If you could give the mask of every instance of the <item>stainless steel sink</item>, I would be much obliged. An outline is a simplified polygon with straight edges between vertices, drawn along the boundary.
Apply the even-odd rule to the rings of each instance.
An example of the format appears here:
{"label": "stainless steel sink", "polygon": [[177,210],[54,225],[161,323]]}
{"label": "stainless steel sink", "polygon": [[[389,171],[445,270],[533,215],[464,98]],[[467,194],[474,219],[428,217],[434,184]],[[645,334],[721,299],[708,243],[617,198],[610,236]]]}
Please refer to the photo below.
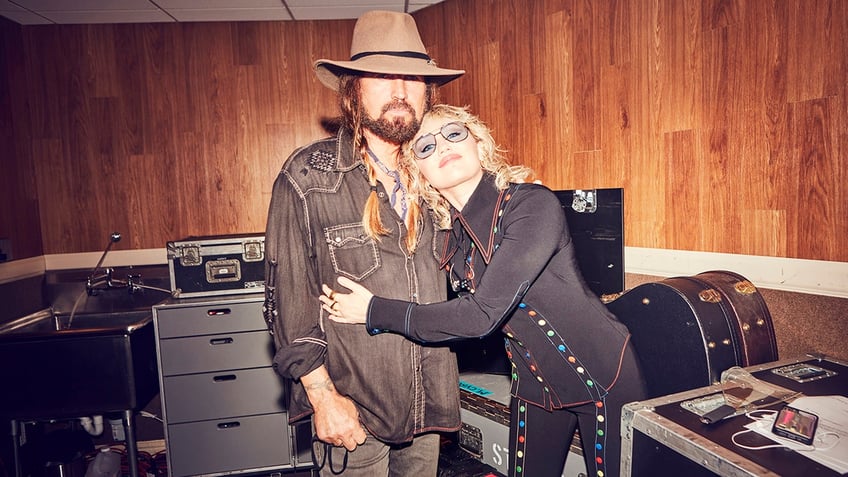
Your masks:
{"label": "stainless steel sink", "polygon": [[[168,268],[159,265],[126,268],[120,271],[100,268],[107,251],[108,246],[94,270],[62,270],[45,272],[43,276],[3,289],[14,291],[4,296],[5,305],[0,311],[0,421],[11,421],[15,475],[23,476],[17,434],[30,421],[52,421],[107,414],[120,414],[126,438],[127,462],[137,462],[138,456],[135,433],[135,416],[158,394],[158,378],[152,314],[152,307],[170,295]],[[139,477],[138,466],[130,465],[130,477]],[[110,245],[120,239],[120,234],[111,234]],[[33,307],[45,307],[32,314]]]}
{"label": "stainless steel sink", "polygon": [[126,311],[67,313],[55,312],[51,307],[6,323],[0,326],[0,342],[8,335],[19,337],[25,335],[35,336],[52,335],[64,336],[74,334],[90,332],[92,333],[123,330],[130,333],[146,325],[152,321],[152,314],[150,310],[140,310]]}
{"label": "stainless steel sink", "polygon": [[0,395],[0,416],[18,420],[68,418],[131,410],[141,410],[158,392],[158,382],[151,308],[78,313],[73,316],[48,308],[0,326],[0,377],[4,390]]}

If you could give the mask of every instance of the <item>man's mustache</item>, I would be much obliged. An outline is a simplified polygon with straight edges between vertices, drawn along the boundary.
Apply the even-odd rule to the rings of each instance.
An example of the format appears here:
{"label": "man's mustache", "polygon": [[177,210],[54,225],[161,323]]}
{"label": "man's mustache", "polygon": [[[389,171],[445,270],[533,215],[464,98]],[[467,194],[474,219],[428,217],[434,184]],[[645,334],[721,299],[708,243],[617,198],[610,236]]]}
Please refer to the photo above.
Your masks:
{"label": "man's mustache", "polygon": [[415,112],[411,105],[404,100],[396,99],[386,104],[382,109],[382,113],[385,113],[393,109],[402,109],[413,114],[413,116]]}

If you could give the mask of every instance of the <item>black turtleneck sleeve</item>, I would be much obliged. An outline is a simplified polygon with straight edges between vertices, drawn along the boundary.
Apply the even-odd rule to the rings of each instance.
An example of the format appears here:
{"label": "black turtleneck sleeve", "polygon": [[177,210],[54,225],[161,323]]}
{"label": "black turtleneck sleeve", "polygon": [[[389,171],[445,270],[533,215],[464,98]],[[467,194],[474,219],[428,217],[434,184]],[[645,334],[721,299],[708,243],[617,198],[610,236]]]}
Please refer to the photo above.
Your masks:
{"label": "black turtleneck sleeve", "polygon": [[[492,251],[487,264],[480,256],[473,264],[474,291],[449,301],[440,303],[420,304],[375,297],[370,301],[366,324],[370,333],[395,332],[421,342],[441,342],[459,338],[480,337],[499,329],[511,314],[554,255],[570,242],[561,205],[555,195],[545,187],[532,184],[521,184],[499,198],[499,194],[490,181],[483,181],[462,211],[462,220],[454,222],[460,233],[485,243],[474,242],[478,249]],[[460,250],[451,260],[455,268],[465,267],[464,255]]]}

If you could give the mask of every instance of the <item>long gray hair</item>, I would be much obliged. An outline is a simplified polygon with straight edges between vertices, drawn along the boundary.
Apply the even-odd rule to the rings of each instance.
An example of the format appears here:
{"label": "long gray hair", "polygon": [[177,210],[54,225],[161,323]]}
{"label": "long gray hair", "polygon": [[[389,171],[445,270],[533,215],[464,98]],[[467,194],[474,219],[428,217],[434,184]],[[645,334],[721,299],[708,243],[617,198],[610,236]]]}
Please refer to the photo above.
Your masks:
{"label": "long gray hair", "polygon": [[[361,96],[361,76],[343,75],[339,79],[339,102],[342,124],[352,132],[354,151],[362,156],[362,161],[368,173],[368,179],[372,189],[363,211],[362,224],[365,231],[371,239],[379,241],[383,235],[387,235],[390,231],[381,221],[379,211],[379,202],[376,191],[376,172],[369,161],[365,158],[366,143],[362,121]],[[415,250],[417,246],[418,236],[417,230],[420,213],[416,201],[412,200],[409,204],[407,219],[407,233],[406,244],[409,251]],[[425,110],[429,109],[438,96],[438,91],[435,83],[429,82],[427,86],[425,100]],[[400,170],[401,179],[404,183],[412,181],[404,175],[410,171]]]}

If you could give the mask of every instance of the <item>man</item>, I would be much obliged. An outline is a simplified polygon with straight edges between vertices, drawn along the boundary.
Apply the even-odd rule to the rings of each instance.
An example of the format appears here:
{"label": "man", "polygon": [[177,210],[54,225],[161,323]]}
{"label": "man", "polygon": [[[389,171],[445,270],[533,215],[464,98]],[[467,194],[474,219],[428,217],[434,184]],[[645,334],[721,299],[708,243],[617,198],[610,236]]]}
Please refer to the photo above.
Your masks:
{"label": "man", "polygon": [[428,215],[407,192],[408,181],[396,171],[401,144],[413,137],[425,112],[435,100],[436,87],[461,76],[465,71],[438,68],[427,54],[411,15],[374,10],[359,17],[354,29],[350,61],[318,60],[313,67],[322,83],[339,92],[342,126],[336,135],[297,149],[284,165],[274,185],[266,232],[266,291],[265,314],[276,343],[275,368],[280,375],[293,380],[289,411],[292,422],[311,415],[316,438],[327,445],[312,445],[322,475],[368,476],[414,476],[437,475],[439,431],[455,431],[460,427],[457,361],[447,347],[424,347],[390,333],[371,338],[364,328],[333,323],[320,310],[321,283],[334,283],[338,275],[349,277],[385,296],[426,303],[445,299],[445,278],[437,269],[434,226]]}

